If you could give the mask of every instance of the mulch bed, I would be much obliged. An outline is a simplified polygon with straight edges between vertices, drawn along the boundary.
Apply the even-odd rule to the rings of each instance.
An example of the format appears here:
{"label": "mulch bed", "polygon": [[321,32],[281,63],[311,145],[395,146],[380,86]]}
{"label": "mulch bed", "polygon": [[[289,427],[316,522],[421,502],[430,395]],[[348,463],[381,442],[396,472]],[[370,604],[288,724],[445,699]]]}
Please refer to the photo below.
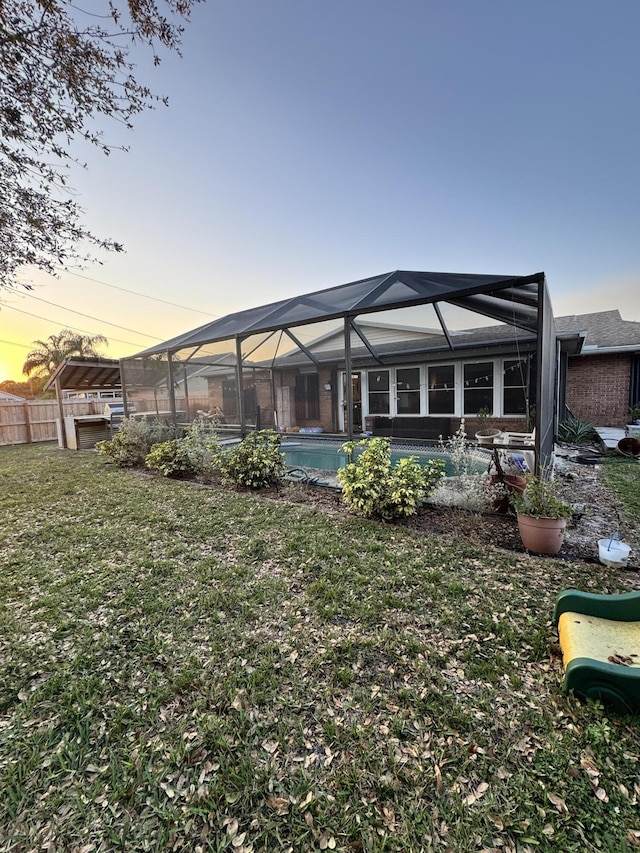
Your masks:
{"label": "mulch bed", "polygon": [[[563,497],[572,503],[578,514],[569,523],[562,550],[554,559],[599,563],[597,540],[608,536],[615,531],[620,531],[624,539],[633,548],[626,571],[640,571],[640,530],[622,517],[617,500],[605,483],[601,469],[597,466],[582,464],[569,458],[561,459],[557,463],[556,473]],[[477,547],[490,546],[517,553],[525,553],[518,531],[515,515],[483,514],[426,505],[415,516],[395,523],[424,533],[464,539]],[[318,512],[346,516],[347,511],[337,491],[323,487],[298,483],[285,483],[276,489],[266,490],[264,496],[273,499],[302,503]]]}

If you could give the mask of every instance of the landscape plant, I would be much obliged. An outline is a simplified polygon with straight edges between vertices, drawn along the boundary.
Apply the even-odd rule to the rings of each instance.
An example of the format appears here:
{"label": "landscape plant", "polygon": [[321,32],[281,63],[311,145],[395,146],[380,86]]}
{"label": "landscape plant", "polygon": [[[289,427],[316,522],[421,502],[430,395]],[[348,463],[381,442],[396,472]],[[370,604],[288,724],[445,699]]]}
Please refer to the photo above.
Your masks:
{"label": "landscape plant", "polygon": [[209,480],[218,473],[220,453],[220,446],[216,430],[217,423],[211,423],[199,418],[186,428],[182,440],[183,447],[194,475],[199,479]]}
{"label": "landscape plant", "polygon": [[558,493],[558,484],[554,477],[542,475],[529,474],[525,475],[526,487],[522,492],[515,492],[511,498],[518,514],[539,518],[551,518],[555,519],[570,518],[572,514],[572,508],[571,504],[561,499]]}
{"label": "landscape plant", "polygon": [[190,477],[195,475],[195,471],[188,454],[184,439],[172,439],[165,442],[154,444],[144,460],[147,468],[158,471],[168,477]]}
{"label": "landscape plant", "polygon": [[444,508],[459,509],[476,512],[485,512],[491,510],[496,502],[500,501],[504,496],[502,487],[492,482],[486,474],[476,473],[477,461],[475,455],[476,449],[468,440],[465,428],[465,419],[463,418],[454,434],[446,441],[440,440],[440,446],[449,456],[456,475],[444,480],[434,494],[433,499],[436,504]]}
{"label": "landscape plant", "polygon": [[573,415],[568,415],[558,426],[558,440],[562,442],[576,444],[586,444],[594,440],[597,436],[594,424],[589,421],[581,419]]}
{"label": "landscape plant", "polygon": [[0,182],[2,186],[2,207],[0,237],[0,288],[31,287],[18,272],[32,265],[54,275],[63,267],[87,260],[87,246],[122,251],[120,243],[96,236],[86,227],[84,210],[70,184],[71,168],[82,165],[85,154],[81,142],[108,155],[122,146],[122,139],[105,132],[105,121],[121,131],[132,127],[136,115],[167,100],[153,95],[146,84],[138,81],[136,64],[146,51],[155,66],[160,62],[161,48],[179,50],[183,22],[189,19],[192,0],[131,0],[121,4],[95,0],[85,9],[82,4],[36,0],[2,0],[0,7],[0,88],[3,97],[0,112]]}
{"label": "landscape plant", "polygon": [[134,467],[143,466],[148,455],[153,445],[174,438],[175,434],[175,428],[160,419],[140,418],[124,418],[118,430],[111,439],[97,442],[95,447],[99,454],[120,467]]}
{"label": "landscape plant", "polygon": [[193,478],[209,481],[218,470],[221,452],[216,433],[201,420],[196,420],[186,428],[181,437],[153,445],[145,460],[146,467],[152,470],[156,470],[168,477]]}
{"label": "landscape plant", "polygon": [[215,464],[219,467],[223,482],[258,489],[270,486],[277,482],[284,474],[285,457],[280,448],[281,440],[280,434],[272,430],[260,430],[248,434],[240,443],[228,450],[220,449],[215,453]]}
{"label": "landscape plant", "polygon": [[421,466],[415,457],[402,458],[393,466],[389,439],[382,437],[376,437],[355,442],[346,442],[342,447],[349,460],[346,466],[337,472],[337,478],[342,488],[342,498],[351,511],[365,517],[388,520],[413,515],[427,495],[431,493],[444,476],[444,461],[432,460]]}

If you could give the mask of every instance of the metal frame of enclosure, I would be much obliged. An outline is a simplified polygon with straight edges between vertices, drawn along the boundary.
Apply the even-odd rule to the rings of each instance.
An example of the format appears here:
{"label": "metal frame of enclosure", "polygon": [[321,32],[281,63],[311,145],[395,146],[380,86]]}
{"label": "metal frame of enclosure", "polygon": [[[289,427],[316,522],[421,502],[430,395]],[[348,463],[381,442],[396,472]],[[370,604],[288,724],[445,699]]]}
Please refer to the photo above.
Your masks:
{"label": "metal frame of enclosure", "polygon": [[[444,304],[471,311],[526,332],[534,347],[536,385],[535,442],[538,469],[547,467],[552,459],[556,420],[556,384],[558,365],[558,347],[552,310],[544,273],[522,276],[458,274],[398,270],[231,314],[121,360],[121,371],[125,403],[135,387],[144,384],[158,386],[164,381],[165,395],[162,405],[176,423],[181,420],[176,404],[175,390],[182,381],[187,394],[188,377],[222,368],[201,356],[205,346],[233,341],[229,349],[235,356],[238,422],[243,436],[247,430],[247,416],[243,388],[243,375],[253,351],[243,353],[243,344],[257,336],[263,342],[277,333],[287,336],[317,367],[316,357],[295,334],[295,328],[330,320],[341,320],[344,328],[344,369],[346,377],[352,373],[352,332],[376,360],[378,355],[358,326],[358,317],[413,306],[432,305],[439,322],[448,350],[456,353],[456,337],[448,328],[441,309]],[[351,382],[346,382],[345,434],[352,439],[354,432]]]}

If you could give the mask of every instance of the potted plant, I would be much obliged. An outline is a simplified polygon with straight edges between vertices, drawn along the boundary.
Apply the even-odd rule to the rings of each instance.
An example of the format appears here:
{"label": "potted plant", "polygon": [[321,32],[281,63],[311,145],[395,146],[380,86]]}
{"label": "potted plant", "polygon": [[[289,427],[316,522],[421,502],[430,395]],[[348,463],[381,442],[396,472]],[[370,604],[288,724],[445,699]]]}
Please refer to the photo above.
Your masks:
{"label": "potted plant", "polygon": [[481,407],[476,414],[479,429],[475,433],[476,440],[479,444],[486,445],[493,444],[495,439],[501,434],[501,430],[491,427],[489,421],[491,414],[490,410],[486,407]]}
{"label": "potted plant", "polygon": [[513,493],[512,500],[516,510],[519,530],[524,547],[533,552],[545,554],[556,554],[563,544],[567,520],[572,515],[572,506],[558,496],[557,482],[549,478],[529,474],[526,478],[526,489],[521,493]]}

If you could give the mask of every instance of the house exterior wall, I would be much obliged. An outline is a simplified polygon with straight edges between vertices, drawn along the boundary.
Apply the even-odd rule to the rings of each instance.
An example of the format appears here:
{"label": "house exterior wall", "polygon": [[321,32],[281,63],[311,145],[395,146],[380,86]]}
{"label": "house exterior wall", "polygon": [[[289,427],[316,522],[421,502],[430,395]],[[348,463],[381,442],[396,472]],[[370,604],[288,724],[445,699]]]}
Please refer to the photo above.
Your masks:
{"label": "house exterior wall", "polygon": [[[260,409],[261,428],[274,428],[273,405],[271,398],[271,382],[269,370],[256,370],[246,369],[243,374],[243,382],[245,389],[253,385],[255,389],[255,396],[256,404]],[[218,376],[208,378],[208,395],[209,409],[224,411],[223,382],[231,382],[235,384],[236,379],[235,372],[230,372],[226,377]]]}
{"label": "house exterior wall", "polygon": [[[290,423],[281,423],[283,429],[319,427],[325,432],[334,432],[333,402],[335,391],[333,387],[332,366],[323,366],[318,369],[319,393],[319,418],[311,420],[304,419],[299,421],[296,418],[295,395],[296,377],[300,371],[296,369],[277,371],[275,381],[277,387],[288,387],[290,404]],[[324,385],[331,385],[331,389],[326,389]]]}
{"label": "house exterior wall", "polygon": [[581,419],[590,421],[599,426],[624,426],[627,422],[630,381],[631,357],[627,354],[610,354],[608,355],[589,355],[570,358],[568,363],[566,389],[566,403],[573,414]]}

